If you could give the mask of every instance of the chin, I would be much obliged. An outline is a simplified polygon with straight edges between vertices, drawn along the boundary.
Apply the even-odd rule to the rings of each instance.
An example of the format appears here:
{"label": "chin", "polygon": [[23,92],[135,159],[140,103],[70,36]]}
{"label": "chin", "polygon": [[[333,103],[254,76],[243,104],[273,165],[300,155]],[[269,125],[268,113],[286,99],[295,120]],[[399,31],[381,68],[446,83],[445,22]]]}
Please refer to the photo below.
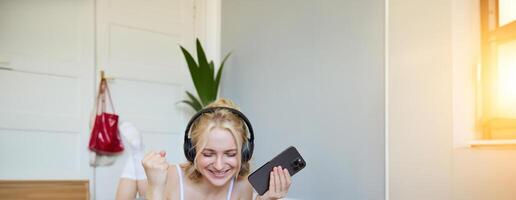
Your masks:
{"label": "chin", "polygon": [[205,177],[212,185],[217,186],[224,186],[235,174],[235,170],[233,169],[228,170],[223,173],[214,173],[211,171],[207,169],[204,170],[204,175]]}

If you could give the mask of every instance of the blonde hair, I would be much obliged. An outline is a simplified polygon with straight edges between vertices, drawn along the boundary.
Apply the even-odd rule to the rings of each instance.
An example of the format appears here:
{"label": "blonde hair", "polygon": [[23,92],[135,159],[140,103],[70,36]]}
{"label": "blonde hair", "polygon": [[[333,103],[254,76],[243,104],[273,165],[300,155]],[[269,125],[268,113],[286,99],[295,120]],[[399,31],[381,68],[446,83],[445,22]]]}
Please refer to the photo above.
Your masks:
{"label": "blonde hair", "polygon": [[[237,145],[237,161],[238,159],[237,174],[238,178],[248,176],[250,169],[249,161],[242,162],[242,155],[241,155],[243,143],[247,141],[247,129],[244,123],[239,116],[225,109],[218,109],[211,113],[206,113],[199,117],[192,125],[190,133],[192,144],[196,151],[194,162],[188,162],[185,167],[185,175],[195,182],[198,182],[202,177],[202,176],[197,167],[197,159],[207,144],[207,134],[215,128],[225,129],[231,133]],[[217,107],[227,107],[237,109],[236,105],[228,99],[221,98],[206,106],[206,108]]]}

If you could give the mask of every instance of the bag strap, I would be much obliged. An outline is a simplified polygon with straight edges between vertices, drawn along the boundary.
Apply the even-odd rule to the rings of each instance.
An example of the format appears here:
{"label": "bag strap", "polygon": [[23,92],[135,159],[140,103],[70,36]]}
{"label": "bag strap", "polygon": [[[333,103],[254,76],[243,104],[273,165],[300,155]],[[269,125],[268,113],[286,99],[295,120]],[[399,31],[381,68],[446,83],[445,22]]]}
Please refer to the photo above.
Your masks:
{"label": "bag strap", "polygon": [[[111,108],[114,114],[115,113],[116,113],[113,102],[110,92],[107,82],[107,81],[108,80],[104,79],[105,89],[105,94],[106,92],[109,98],[109,103],[110,101]],[[105,103],[104,106],[105,107]],[[105,108],[104,109],[105,112]]]}
{"label": "bag strap", "polygon": [[106,93],[107,93],[109,100],[110,106],[114,114],[115,113],[116,113],[111,95],[110,96],[110,91],[106,79],[101,79],[99,86],[97,97],[95,104],[96,113],[97,115],[101,113],[106,111],[106,101],[105,103],[106,97]]}

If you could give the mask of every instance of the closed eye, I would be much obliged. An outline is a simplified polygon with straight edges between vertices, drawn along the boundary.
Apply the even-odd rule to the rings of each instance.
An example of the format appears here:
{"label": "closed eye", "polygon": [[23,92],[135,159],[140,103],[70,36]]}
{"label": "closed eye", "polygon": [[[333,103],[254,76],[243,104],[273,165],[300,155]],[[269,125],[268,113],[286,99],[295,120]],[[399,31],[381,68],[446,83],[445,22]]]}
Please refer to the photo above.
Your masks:
{"label": "closed eye", "polygon": [[201,154],[205,157],[210,157],[214,155],[211,153],[203,153]]}
{"label": "closed eye", "polygon": [[235,149],[230,149],[232,150],[225,151],[225,154],[229,157],[235,157],[237,154],[237,150]]}
{"label": "closed eye", "polygon": [[227,153],[225,154],[229,157],[235,157],[236,155],[236,153],[232,152],[234,153]]}
{"label": "closed eye", "polygon": [[214,155],[214,152],[211,150],[204,150],[203,152],[202,150],[202,155],[205,157],[210,157]]}

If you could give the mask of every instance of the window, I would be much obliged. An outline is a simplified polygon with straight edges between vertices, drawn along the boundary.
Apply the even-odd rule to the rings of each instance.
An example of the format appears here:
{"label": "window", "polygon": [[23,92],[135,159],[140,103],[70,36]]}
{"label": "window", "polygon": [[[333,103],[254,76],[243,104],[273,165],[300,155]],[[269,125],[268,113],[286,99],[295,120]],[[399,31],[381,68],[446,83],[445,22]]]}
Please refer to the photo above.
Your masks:
{"label": "window", "polygon": [[481,79],[479,91],[479,97],[477,102],[479,118],[478,125],[482,133],[482,139],[516,139],[516,1],[512,0],[481,0],[481,37],[482,65],[480,75]]}

